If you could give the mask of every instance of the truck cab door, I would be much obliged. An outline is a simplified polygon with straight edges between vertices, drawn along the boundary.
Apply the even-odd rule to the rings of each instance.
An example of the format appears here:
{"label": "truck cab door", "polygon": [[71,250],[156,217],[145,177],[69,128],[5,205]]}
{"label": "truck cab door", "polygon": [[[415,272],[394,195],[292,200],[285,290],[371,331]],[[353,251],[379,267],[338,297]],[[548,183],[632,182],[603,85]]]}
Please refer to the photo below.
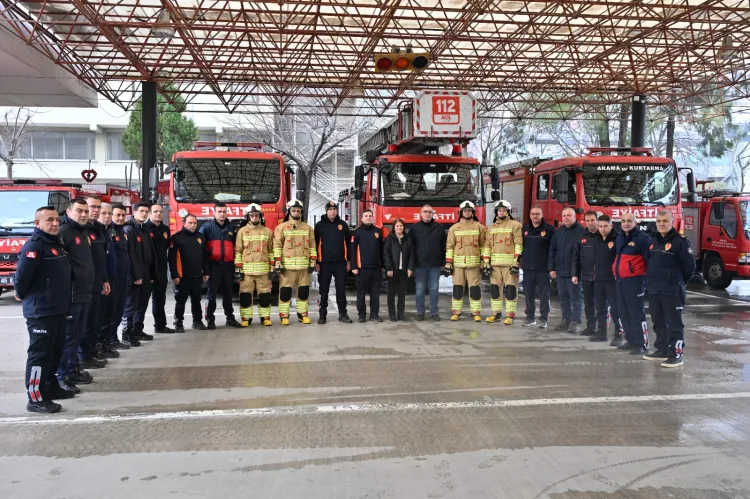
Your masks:
{"label": "truck cab door", "polygon": [[[551,204],[553,200],[552,176],[548,171],[546,173],[536,174],[534,178],[534,185],[532,191],[532,197],[530,205],[532,208],[536,206],[540,207],[543,211],[546,220],[552,219],[552,208]],[[528,218],[530,214],[524,213],[522,218],[525,222]]]}
{"label": "truck cab door", "polygon": [[[709,223],[705,226],[702,236],[707,250],[713,250],[719,254],[727,271],[736,271],[738,263],[738,238],[739,220],[736,203],[729,201],[716,200],[711,203],[711,207],[708,211],[709,217]],[[722,218],[717,218],[716,214],[721,212]]]}

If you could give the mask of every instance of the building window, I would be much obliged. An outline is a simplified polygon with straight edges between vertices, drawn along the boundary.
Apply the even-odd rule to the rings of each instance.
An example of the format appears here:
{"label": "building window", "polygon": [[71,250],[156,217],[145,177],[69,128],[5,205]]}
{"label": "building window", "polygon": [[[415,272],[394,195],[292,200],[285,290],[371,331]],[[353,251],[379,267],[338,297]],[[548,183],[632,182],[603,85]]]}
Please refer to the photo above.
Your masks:
{"label": "building window", "polygon": [[215,132],[203,131],[199,131],[199,136],[198,141],[203,142],[207,142],[216,143],[217,141],[217,136]]}
{"label": "building window", "polygon": [[91,132],[68,132],[46,131],[33,131],[24,145],[23,150],[24,155],[36,160],[95,160],[95,134]]}
{"label": "building window", "polygon": [[549,175],[538,175],[537,194],[537,200],[548,200],[548,183]]}
{"label": "building window", "polygon": [[106,149],[107,161],[131,161],[131,159],[126,152],[122,142],[123,132],[106,132]]}

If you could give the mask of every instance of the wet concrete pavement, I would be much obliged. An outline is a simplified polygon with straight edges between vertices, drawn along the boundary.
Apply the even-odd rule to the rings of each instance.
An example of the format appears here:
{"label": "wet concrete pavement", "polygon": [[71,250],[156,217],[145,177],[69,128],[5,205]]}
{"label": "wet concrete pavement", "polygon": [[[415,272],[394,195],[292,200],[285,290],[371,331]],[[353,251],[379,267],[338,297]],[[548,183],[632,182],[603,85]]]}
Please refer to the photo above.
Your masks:
{"label": "wet concrete pavement", "polygon": [[[22,381],[27,338],[19,306],[4,295],[0,307],[0,498],[158,497],[399,498],[750,498],[750,301],[691,285],[686,312],[686,364],[670,371],[585,338],[536,328],[443,321],[342,325],[332,313],[327,325],[232,329],[157,336],[153,342],[126,352],[104,369],[92,371],[96,380],[74,399],[62,401],[64,412],[51,416],[27,416]],[[413,297],[408,297],[407,314],[413,316]],[[552,326],[560,320],[553,302]],[[440,304],[447,308],[450,297],[442,295]]]}

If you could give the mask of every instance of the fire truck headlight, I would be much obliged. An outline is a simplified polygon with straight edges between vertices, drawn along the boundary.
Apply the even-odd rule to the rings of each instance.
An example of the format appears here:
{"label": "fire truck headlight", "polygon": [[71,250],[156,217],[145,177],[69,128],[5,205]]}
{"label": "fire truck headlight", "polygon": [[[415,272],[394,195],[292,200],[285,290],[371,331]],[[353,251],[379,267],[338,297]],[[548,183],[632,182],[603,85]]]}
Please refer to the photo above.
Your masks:
{"label": "fire truck headlight", "polygon": [[184,208],[183,208],[178,211],[178,215],[183,218],[188,215],[188,210],[187,210]]}
{"label": "fire truck headlight", "polygon": [[739,253],[738,259],[738,263],[743,264],[745,264],[749,262],[750,260],[748,260],[748,255],[745,253]]}

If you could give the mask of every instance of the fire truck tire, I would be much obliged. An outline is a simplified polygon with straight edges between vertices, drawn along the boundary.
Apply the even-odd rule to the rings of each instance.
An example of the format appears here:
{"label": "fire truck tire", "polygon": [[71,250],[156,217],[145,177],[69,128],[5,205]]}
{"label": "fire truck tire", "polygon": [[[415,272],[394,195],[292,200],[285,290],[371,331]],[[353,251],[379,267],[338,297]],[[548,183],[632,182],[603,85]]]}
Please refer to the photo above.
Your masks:
{"label": "fire truck tire", "polygon": [[726,272],[723,264],[720,258],[716,256],[710,256],[704,261],[703,272],[703,276],[709,286],[715,289],[725,289],[732,283],[732,276]]}

